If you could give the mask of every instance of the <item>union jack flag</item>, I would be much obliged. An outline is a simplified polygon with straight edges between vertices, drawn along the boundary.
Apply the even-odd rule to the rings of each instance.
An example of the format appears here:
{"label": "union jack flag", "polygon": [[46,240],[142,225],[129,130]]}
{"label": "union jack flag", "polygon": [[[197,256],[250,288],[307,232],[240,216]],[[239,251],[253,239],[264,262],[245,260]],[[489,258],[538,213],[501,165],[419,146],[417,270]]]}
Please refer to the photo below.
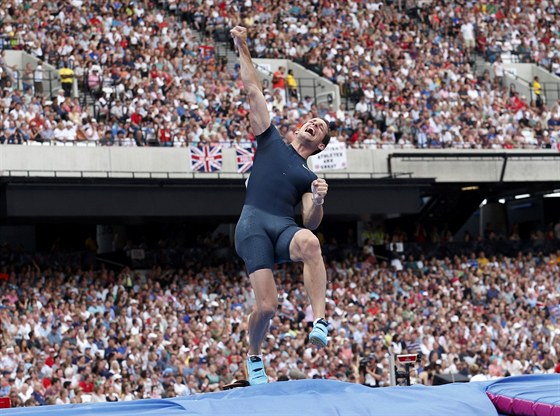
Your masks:
{"label": "union jack flag", "polygon": [[253,164],[254,156],[254,149],[251,145],[243,146],[236,145],[236,152],[237,172],[242,173],[250,172],[252,168]]}
{"label": "union jack flag", "polygon": [[191,166],[191,170],[197,172],[210,172],[221,171],[222,167],[222,149],[220,145],[210,146],[206,145],[201,147],[195,146],[190,146]]}

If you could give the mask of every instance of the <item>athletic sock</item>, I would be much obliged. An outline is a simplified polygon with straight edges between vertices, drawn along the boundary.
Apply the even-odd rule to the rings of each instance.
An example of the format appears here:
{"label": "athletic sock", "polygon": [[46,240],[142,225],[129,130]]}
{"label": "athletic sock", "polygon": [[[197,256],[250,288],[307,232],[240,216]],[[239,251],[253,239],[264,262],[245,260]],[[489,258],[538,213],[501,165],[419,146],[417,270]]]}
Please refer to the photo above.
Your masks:
{"label": "athletic sock", "polygon": [[322,322],[326,323],[326,320],[323,318],[319,318],[315,320],[313,324],[314,325],[315,325],[320,321],[324,321]]}

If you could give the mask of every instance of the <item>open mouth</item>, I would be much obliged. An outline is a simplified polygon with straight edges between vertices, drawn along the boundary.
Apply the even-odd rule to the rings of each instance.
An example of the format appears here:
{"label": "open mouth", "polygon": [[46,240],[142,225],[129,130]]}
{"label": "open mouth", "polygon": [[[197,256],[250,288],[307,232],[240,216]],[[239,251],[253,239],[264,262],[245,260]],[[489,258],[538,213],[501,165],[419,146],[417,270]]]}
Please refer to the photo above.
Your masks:
{"label": "open mouth", "polygon": [[313,126],[308,126],[310,127],[306,128],[305,132],[306,132],[311,135],[313,136],[315,132],[315,130]]}

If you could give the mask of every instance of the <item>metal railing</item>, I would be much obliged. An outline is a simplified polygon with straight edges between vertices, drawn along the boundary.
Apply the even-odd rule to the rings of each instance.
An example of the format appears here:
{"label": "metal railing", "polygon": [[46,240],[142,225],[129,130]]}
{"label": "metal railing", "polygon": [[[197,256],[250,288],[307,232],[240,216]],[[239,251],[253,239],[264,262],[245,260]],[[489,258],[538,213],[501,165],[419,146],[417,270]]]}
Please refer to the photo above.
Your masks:
{"label": "metal railing", "polygon": [[[303,100],[305,96],[309,95],[313,99],[313,103],[317,105],[323,103],[330,104],[334,102],[334,97],[332,93],[324,91],[326,87],[323,79],[310,77],[294,77],[296,84],[296,91],[295,93],[298,100]],[[227,56],[227,52],[232,50],[229,43],[220,42],[216,44],[214,49],[217,59],[222,59]],[[260,72],[270,78],[273,76],[273,72],[263,65],[255,64],[255,68]],[[290,99],[293,93],[291,89],[285,84],[284,93],[288,100]],[[266,77],[262,82],[264,88],[268,89],[271,88],[271,81]]]}
{"label": "metal railing", "polygon": [[540,82],[544,93],[544,102],[551,106],[555,102],[560,101],[560,82]]}
{"label": "metal railing", "polygon": [[[531,102],[535,102],[537,97],[534,90],[532,81],[526,80],[510,70],[505,70],[505,78],[516,81],[509,84],[510,91],[515,91],[521,93],[521,95],[528,94]],[[560,82],[540,82],[541,88],[541,93],[540,95],[544,103],[551,105],[560,99]],[[525,91],[518,91],[515,82],[519,84]]]}
{"label": "metal railing", "polygon": [[[29,169],[11,169],[0,171],[0,177],[10,177],[14,178],[27,177],[25,178],[38,177],[71,178],[121,178],[144,179],[245,179],[249,177],[250,172],[223,171],[211,172],[178,171],[174,172],[130,171],[123,171],[85,170],[81,171],[75,170],[51,170]],[[315,172],[320,176],[326,179],[341,179],[345,180],[362,179],[388,179],[411,178],[411,173],[407,172],[395,172],[391,173],[379,172]]]}
{"label": "metal railing", "polygon": [[4,73],[6,73],[6,78],[0,79],[0,88],[4,88],[8,81],[16,88],[25,92],[32,89],[34,95],[44,96],[49,98],[54,96],[59,92],[60,77],[57,71],[47,70],[43,70],[42,77],[37,77],[35,71],[27,72],[29,71],[18,69],[10,69]]}

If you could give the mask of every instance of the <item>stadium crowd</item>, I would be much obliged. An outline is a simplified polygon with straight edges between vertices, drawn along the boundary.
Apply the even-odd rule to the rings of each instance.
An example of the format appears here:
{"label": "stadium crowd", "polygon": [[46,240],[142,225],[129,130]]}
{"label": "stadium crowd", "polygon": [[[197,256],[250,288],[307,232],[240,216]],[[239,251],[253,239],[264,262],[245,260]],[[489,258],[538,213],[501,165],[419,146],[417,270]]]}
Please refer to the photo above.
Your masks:
{"label": "stadium crowd", "polygon": [[[4,249],[0,253],[0,396],[10,397],[14,406],[115,401],[173,397],[216,391],[234,379],[242,379],[247,348],[246,317],[253,303],[249,281],[238,261],[207,262],[208,254],[224,244],[208,238],[195,249],[181,251],[169,242],[159,243],[159,251],[180,256],[181,266],[114,270],[103,267],[85,268],[75,265],[61,254],[29,255]],[[359,249],[329,240],[323,244],[329,280],[327,317],[332,331],[328,349],[317,349],[306,342],[312,316],[303,287],[300,266],[292,264],[276,268],[280,304],[263,352],[271,382],[309,378],[327,378],[377,387],[390,385],[389,352],[423,354],[411,374],[411,382],[430,385],[438,374],[458,374],[476,381],[512,375],[560,372],[560,226],[555,249],[549,251],[527,250],[510,257],[477,250],[454,255],[428,258],[403,253],[386,260],[375,254],[370,239]]]}
{"label": "stadium crowd", "polygon": [[[553,2],[524,0],[497,2],[398,1],[376,2],[320,0],[291,0],[287,8],[269,0],[219,1],[101,2],[78,0],[59,2],[24,2],[8,0],[0,13],[6,48],[22,49],[57,69],[64,88],[53,97],[40,81],[51,74],[28,64],[18,73],[7,66],[3,52],[0,56],[0,144],[95,144],[119,146],[183,146],[206,143],[227,146],[252,140],[247,121],[248,106],[236,68],[232,73],[215,51],[216,41],[229,39],[229,28],[238,23],[250,28],[254,57],[288,57],[338,84],[353,110],[314,104],[313,98],[302,97],[287,73],[265,90],[273,121],[285,131],[314,115],[337,122],[338,138],[352,147],[479,148],[551,148],[560,142],[560,105],[532,97],[522,97],[502,83],[501,54],[511,54],[559,73],[557,9]],[[83,268],[47,257],[22,256],[0,249],[0,397],[9,396],[15,406],[111,401],[180,396],[218,390],[235,378],[245,378],[243,365],[247,347],[245,319],[253,303],[248,279],[238,263],[202,264],[200,259],[213,243],[185,254],[181,268],[156,265],[149,269]],[[389,351],[422,353],[421,360],[410,381],[431,385],[436,374],[459,373],[474,380],[521,374],[560,372],[560,251],[528,250],[509,256],[479,251],[427,258],[417,253],[385,260],[375,255],[372,244],[345,249],[342,256],[329,256],[338,244],[324,242],[329,280],[327,317],[332,328],[330,348],[318,351],[305,343],[311,317],[298,265],[278,267],[279,311],[272,324],[265,357],[271,381],[318,377],[379,386],[389,385]],[[482,54],[493,64],[492,71],[478,74],[473,66],[474,53]],[[560,232],[553,231],[532,241],[560,240]],[[95,98],[95,111],[82,100],[84,93]],[[431,242],[446,245],[446,234]],[[398,236],[382,242],[403,242]]]}
{"label": "stadium crowd", "polygon": [[[543,90],[535,89],[530,97],[524,97],[502,83],[503,68],[498,65],[479,75],[473,66],[474,50],[493,60],[503,52],[516,53],[523,61],[532,60],[557,73],[558,28],[554,19],[558,12],[552,2],[523,0],[500,2],[391,1],[383,2],[291,1],[286,8],[269,1],[162,1],[155,3],[137,0],[110,3],[76,0],[63,3],[31,3],[22,8],[13,0],[2,12],[7,47],[25,50],[59,70],[64,89],[54,97],[48,96],[38,80],[45,76],[44,70],[27,65],[21,72],[10,72],[3,59],[0,86],[1,143],[34,144],[96,144],[130,146],[154,145],[177,146],[205,143],[227,146],[252,140],[247,121],[248,105],[236,70],[228,71],[225,60],[215,54],[215,39],[228,40],[230,27],[241,23],[250,29],[254,57],[287,58],[300,63],[338,84],[352,103],[353,111],[317,103],[298,94],[297,81],[284,74],[265,91],[273,120],[284,131],[317,114],[338,123],[338,139],[352,147],[481,148],[551,148],[560,143],[560,105],[538,98]],[[95,110],[73,94],[74,81],[82,94],[91,94],[95,100]]]}

